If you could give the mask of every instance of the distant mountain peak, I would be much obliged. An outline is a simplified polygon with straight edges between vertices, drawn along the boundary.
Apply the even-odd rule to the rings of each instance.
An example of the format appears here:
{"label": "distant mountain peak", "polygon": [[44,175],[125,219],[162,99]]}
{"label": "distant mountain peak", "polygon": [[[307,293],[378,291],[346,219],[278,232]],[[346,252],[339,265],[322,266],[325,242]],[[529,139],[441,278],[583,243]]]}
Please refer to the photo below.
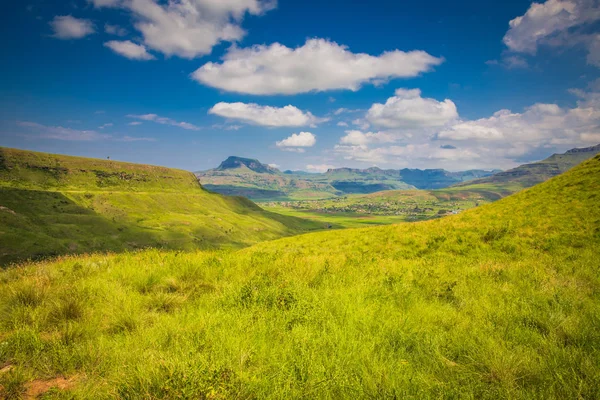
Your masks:
{"label": "distant mountain peak", "polygon": [[216,170],[222,171],[234,169],[245,168],[249,169],[257,173],[261,173],[276,174],[281,172],[279,170],[268,165],[262,163],[256,159],[252,159],[234,156],[229,156],[226,160],[222,162]]}

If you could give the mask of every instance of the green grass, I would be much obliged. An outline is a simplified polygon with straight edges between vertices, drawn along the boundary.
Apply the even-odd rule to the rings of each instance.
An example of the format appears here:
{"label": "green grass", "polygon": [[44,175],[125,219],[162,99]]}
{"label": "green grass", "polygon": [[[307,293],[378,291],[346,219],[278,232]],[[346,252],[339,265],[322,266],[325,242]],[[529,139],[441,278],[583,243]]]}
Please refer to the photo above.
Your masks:
{"label": "green grass", "polygon": [[203,190],[192,173],[160,167],[55,155],[0,148],[0,266],[24,259],[36,259],[66,254],[100,251],[123,251],[150,247],[157,248],[187,250],[229,247],[239,248],[263,241],[323,228],[323,224],[267,212],[244,198],[226,197]]}
{"label": "green grass", "polygon": [[322,212],[311,209],[298,209],[280,205],[281,204],[267,203],[270,205],[262,205],[264,209],[278,214],[283,215],[300,218],[318,223],[325,227],[332,229],[355,228],[401,223],[406,221],[406,216],[382,215],[361,213],[349,212]]}
{"label": "green grass", "polygon": [[48,392],[46,398],[203,399],[303,398],[318,399],[361,398],[441,399],[594,399],[600,392],[600,202],[600,156],[567,173],[519,194],[451,217],[420,223],[315,233],[263,243],[238,251],[184,253],[153,250],[134,253],[71,257],[13,267],[0,274],[0,363],[13,367],[0,375],[0,385],[13,396],[26,392],[27,383],[62,376],[73,379],[73,388]]}

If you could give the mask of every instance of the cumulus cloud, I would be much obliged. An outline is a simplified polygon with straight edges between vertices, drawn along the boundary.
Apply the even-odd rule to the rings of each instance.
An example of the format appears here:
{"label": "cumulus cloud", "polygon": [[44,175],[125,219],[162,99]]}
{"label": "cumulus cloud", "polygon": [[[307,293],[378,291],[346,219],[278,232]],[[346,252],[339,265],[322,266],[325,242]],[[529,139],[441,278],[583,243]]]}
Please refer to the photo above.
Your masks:
{"label": "cumulus cloud", "polygon": [[318,118],[309,112],[304,112],[294,106],[290,105],[281,108],[269,106],[263,106],[252,103],[231,103],[219,102],[209,110],[209,114],[217,115],[225,118],[242,121],[251,124],[269,127],[290,127],[313,126],[318,123],[327,121],[328,119]]}
{"label": "cumulus cloud", "polygon": [[358,118],[351,121],[352,125],[358,126],[360,129],[365,130],[369,129],[370,125],[367,121],[361,118]]}
{"label": "cumulus cloud", "polygon": [[[543,3],[532,3],[525,14],[510,21],[508,30],[504,37],[503,41],[510,51],[535,55],[540,46],[571,46],[582,45],[588,49],[588,63],[593,65],[600,66],[600,45],[597,35],[592,35],[586,32],[586,28],[600,20],[600,6],[597,0],[548,0]],[[516,67],[522,66],[522,62],[518,60]]]}
{"label": "cumulus cloud", "polygon": [[299,133],[295,133],[283,140],[276,142],[276,146],[281,149],[285,151],[293,151],[301,153],[305,151],[305,148],[314,146],[316,143],[316,136],[309,132],[301,132]]}
{"label": "cumulus cloud", "polygon": [[345,135],[340,140],[340,144],[363,146],[372,143],[391,143],[396,141],[396,138],[391,134],[384,132],[370,132],[364,133],[360,131],[354,130],[347,130]]}
{"label": "cumulus cloud", "polygon": [[408,128],[431,127],[441,127],[457,119],[458,115],[457,109],[455,105],[451,100],[447,99],[441,102],[434,99],[421,97],[421,91],[418,89],[398,89],[393,97],[389,98],[385,104],[376,103],[371,106],[366,115],[367,120],[374,125],[389,128]]}
{"label": "cumulus cloud", "polygon": [[309,164],[307,165],[306,166],[306,170],[312,172],[316,172],[321,173],[325,172],[330,169],[335,169],[336,167],[332,165],[326,164],[320,164],[312,165],[314,164]]}
{"label": "cumulus cloud", "polygon": [[193,124],[186,122],[179,122],[169,118],[159,116],[154,114],[135,115],[131,114],[126,117],[137,119],[144,121],[148,121],[157,123],[165,125],[175,126],[184,129],[189,130],[193,130],[197,131],[202,129],[201,128]]}
{"label": "cumulus cloud", "polygon": [[341,121],[337,123],[337,126],[342,127],[347,127],[349,126],[348,123],[344,122],[345,121]]}
{"label": "cumulus cloud", "polygon": [[490,117],[472,121],[461,122],[439,133],[438,138],[459,141],[471,140],[483,142],[495,142],[495,146],[502,148],[512,148],[512,154],[525,153],[536,147],[543,145],[571,144],[575,145],[580,144],[589,133],[597,131],[600,124],[600,110],[581,101],[578,107],[572,109],[562,108],[555,104],[535,104],[527,109],[522,113],[515,113],[508,110],[502,110],[497,112]]}
{"label": "cumulus cloud", "polygon": [[258,45],[248,48],[231,47],[223,58],[223,63],[208,62],[192,74],[192,78],[203,84],[231,92],[245,93],[257,95],[284,94],[288,95],[302,93],[341,89],[356,91],[363,85],[379,83],[394,78],[414,77],[442,63],[444,59],[434,57],[423,51],[404,52],[399,50],[390,51],[377,56],[361,53],[353,53],[345,46],[323,39],[309,39],[303,46],[293,49],[278,43],[268,45]]}
{"label": "cumulus cloud", "polygon": [[276,0],[228,0],[224,1],[210,0],[184,0],[164,2],[157,0],[91,0],[96,7],[117,7],[127,10],[133,16],[135,29],[141,33],[145,46],[168,56],[177,56],[190,59],[211,53],[213,47],[222,42],[234,42],[243,38],[246,33],[241,26],[245,14],[260,15],[276,7]]}
{"label": "cumulus cloud", "polygon": [[[344,159],[366,164],[385,165],[396,168],[443,168],[454,170],[477,168],[510,168],[525,162],[537,160],[555,152],[562,152],[575,147],[584,147],[600,143],[600,93],[594,89],[589,92],[579,89],[570,91],[579,98],[575,107],[562,107],[556,104],[537,103],[519,112],[500,110],[488,117],[472,120],[459,120],[458,115],[440,127],[432,127],[427,123],[393,124],[402,128],[391,128],[378,132],[347,131],[334,148],[333,153]],[[418,98],[421,94],[417,92],[401,97]],[[412,126],[407,131],[404,126]]]}
{"label": "cumulus cloud", "polygon": [[154,56],[147,52],[145,46],[134,43],[128,40],[124,41],[111,41],[104,43],[104,46],[110,48],[114,52],[132,60],[152,60],[156,58]]}
{"label": "cumulus cloud", "polygon": [[70,15],[64,16],[57,16],[49,23],[54,32],[53,37],[64,40],[71,39],[79,39],[89,35],[95,33],[94,24],[89,20],[76,18]]}

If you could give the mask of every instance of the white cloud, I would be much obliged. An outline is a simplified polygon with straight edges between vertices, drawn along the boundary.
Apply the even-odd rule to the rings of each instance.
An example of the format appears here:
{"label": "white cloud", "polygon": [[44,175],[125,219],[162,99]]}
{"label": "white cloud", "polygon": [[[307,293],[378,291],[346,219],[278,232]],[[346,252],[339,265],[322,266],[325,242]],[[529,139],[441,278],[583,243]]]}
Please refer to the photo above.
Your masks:
{"label": "white cloud", "polygon": [[268,164],[269,167],[275,168],[279,168],[280,166],[281,165],[270,163],[272,164]]}
{"label": "white cloud", "polygon": [[113,123],[107,123],[102,125],[97,129],[103,129],[108,127],[112,127],[113,125]]}
{"label": "white cloud", "polygon": [[343,127],[347,127],[349,126],[348,123],[341,121],[342,122],[338,122],[337,125],[338,126]]}
{"label": "white cloud", "polygon": [[124,41],[113,41],[115,40],[104,43],[104,46],[110,48],[114,52],[123,56],[130,59],[137,60],[152,60],[156,58],[154,56],[147,52],[145,46],[134,43],[128,40]]}
{"label": "white cloud", "polygon": [[548,0],[543,3],[532,3],[525,14],[510,21],[508,30],[503,39],[506,46],[513,52],[535,54],[540,46],[569,46],[582,45],[588,49],[588,63],[593,65],[600,66],[600,45],[596,36],[585,33],[584,28],[600,20],[600,8],[597,0]]}
{"label": "white cloud", "polygon": [[108,34],[122,37],[127,35],[128,31],[124,28],[121,27],[117,25],[113,25],[106,23],[104,26],[104,32]]}
{"label": "white cloud", "polygon": [[361,118],[358,118],[350,122],[354,125],[359,127],[360,129],[365,130],[369,129],[370,125],[368,122]]}
{"label": "white cloud", "polygon": [[325,172],[330,169],[335,169],[336,167],[332,165],[326,164],[316,164],[318,165],[308,164],[310,165],[306,165],[306,170],[312,172],[317,172],[321,173]]}
{"label": "white cloud", "polygon": [[318,123],[327,121],[327,119],[318,118],[309,112],[304,112],[294,106],[290,105],[281,108],[269,106],[263,106],[252,103],[231,103],[219,102],[209,110],[209,114],[217,115],[225,118],[242,121],[251,124],[270,127],[290,127],[313,126]]}
{"label": "white cloud", "polygon": [[154,114],[135,115],[131,114],[126,117],[145,121],[149,121],[165,125],[169,125],[178,127],[184,129],[189,130],[193,130],[197,131],[202,129],[197,126],[187,122],[179,122],[169,118],[159,116]]}
{"label": "white cloud", "polygon": [[49,23],[54,32],[53,37],[60,39],[79,39],[89,35],[95,33],[94,24],[89,20],[75,18],[69,15],[64,16],[57,16]]}
{"label": "white cloud", "polygon": [[406,90],[408,89],[399,89],[395,91],[395,96],[388,99],[385,104],[374,103],[367,112],[366,119],[374,125],[389,128],[408,128],[431,127],[441,127],[457,119],[458,115],[457,109],[455,105],[451,100],[447,99],[441,102],[434,99],[421,97],[421,91],[418,89]]}
{"label": "white cloud", "polygon": [[198,69],[191,75],[195,80],[206,85],[232,92],[245,93],[257,95],[280,94],[292,94],[341,89],[356,91],[365,84],[374,84],[394,78],[414,77],[442,63],[444,59],[434,57],[423,51],[404,52],[399,50],[390,51],[377,56],[361,53],[353,53],[346,47],[324,39],[309,39],[303,46],[293,49],[278,43],[268,45],[258,45],[248,48],[231,47],[224,57],[222,63],[209,62]]}
{"label": "white cloud", "polygon": [[127,124],[130,126],[137,126],[143,124],[141,121],[134,121]]}
{"label": "white cloud", "polygon": [[391,134],[384,132],[375,132],[377,133],[370,132],[364,133],[360,131],[354,130],[347,130],[345,136],[340,139],[340,144],[363,146],[372,143],[391,143],[396,141],[396,138]]}
{"label": "white cloud", "polygon": [[582,134],[587,135],[597,130],[600,123],[600,111],[581,102],[577,108],[569,109],[562,108],[555,104],[535,104],[527,109],[522,113],[514,113],[508,110],[500,110],[490,117],[472,121],[461,122],[440,132],[438,138],[459,141],[471,140],[489,142],[494,142],[500,152],[504,148],[512,148],[511,155],[522,155],[535,148],[543,145],[570,144],[576,145],[581,143],[583,139]]}
{"label": "white cloud", "polygon": [[575,147],[585,147],[600,143],[600,92],[596,91],[586,92],[578,88],[570,92],[579,97],[576,108],[561,107],[556,104],[548,104],[538,103],[526,108],[521,112],[501,110],[488,117],[472,120],[452,120],[445,125],[435,129],[425,125],[415,126],[408,131],[403,128],[395,128],[375,133],[348,131],[334,148],[334,153],[345,160],[370,165],[375,164],[398,168],[445,168],[451,170],[461,170],[473,168],[510,168],[528,161],[538,160],[556,152],[562,152]]}
{"label": "white cloud", "polygon": [[287,151],[304,152],[305,148],[314,146],[316,143],[316,136],[309,132],[301,132],[299,133],[295,133],[283,140],[276,142],[276,146],[281,149]]}
{"label": "white cloud", "polygon": [[241,27],[241,23],[245,14],[260,15],[276,7],[276,0],[182,0],[165,2],[156,0],[91,0],[96,7],[120,7],[130,12],[134,19],[134,27],[141,33],[145,46],[168,56],[177,56],[190,59],[211,53],[213,47],[222,42],[234,42],[243,38],[246,33]]}
{"label": "white cloud", "polygon": [[92,130],[79,130],[57,126],[47,126],[33,122],[18,122],[19,126],[33,130],[39,133],[35,136],[37,137],[47,139],[71,141],[93,141],[111,138],[111,135],[104,135]]}

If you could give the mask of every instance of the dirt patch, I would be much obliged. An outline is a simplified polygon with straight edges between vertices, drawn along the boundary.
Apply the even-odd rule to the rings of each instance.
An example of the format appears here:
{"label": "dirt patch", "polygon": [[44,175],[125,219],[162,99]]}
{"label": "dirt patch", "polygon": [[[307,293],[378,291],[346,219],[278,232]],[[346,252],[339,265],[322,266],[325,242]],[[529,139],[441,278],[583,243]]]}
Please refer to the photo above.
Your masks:
{"label": "dirt patch", "polygon": [[13,365],[9,364],[7,364],[0,367],[0,375],[8,372],[13,369]]}
{"label": "dirt patch", "polygon": [[4,211],[10,213],[14,215],[17,215],[16,212],[6,207],[2,206],[0,206],[0,211]]}
{"label": "dirt patch", "polygon": [[35,380],[26,384],[26,391],[23,398],[26,400],[30,400],[37,399],[42,395],[47,392],[51,389],[56,388],[60,390],[65,390],[69,389],[74,386],[76,378],[74,377],[69,378],[61,377],[51,379],[47,380]]}

